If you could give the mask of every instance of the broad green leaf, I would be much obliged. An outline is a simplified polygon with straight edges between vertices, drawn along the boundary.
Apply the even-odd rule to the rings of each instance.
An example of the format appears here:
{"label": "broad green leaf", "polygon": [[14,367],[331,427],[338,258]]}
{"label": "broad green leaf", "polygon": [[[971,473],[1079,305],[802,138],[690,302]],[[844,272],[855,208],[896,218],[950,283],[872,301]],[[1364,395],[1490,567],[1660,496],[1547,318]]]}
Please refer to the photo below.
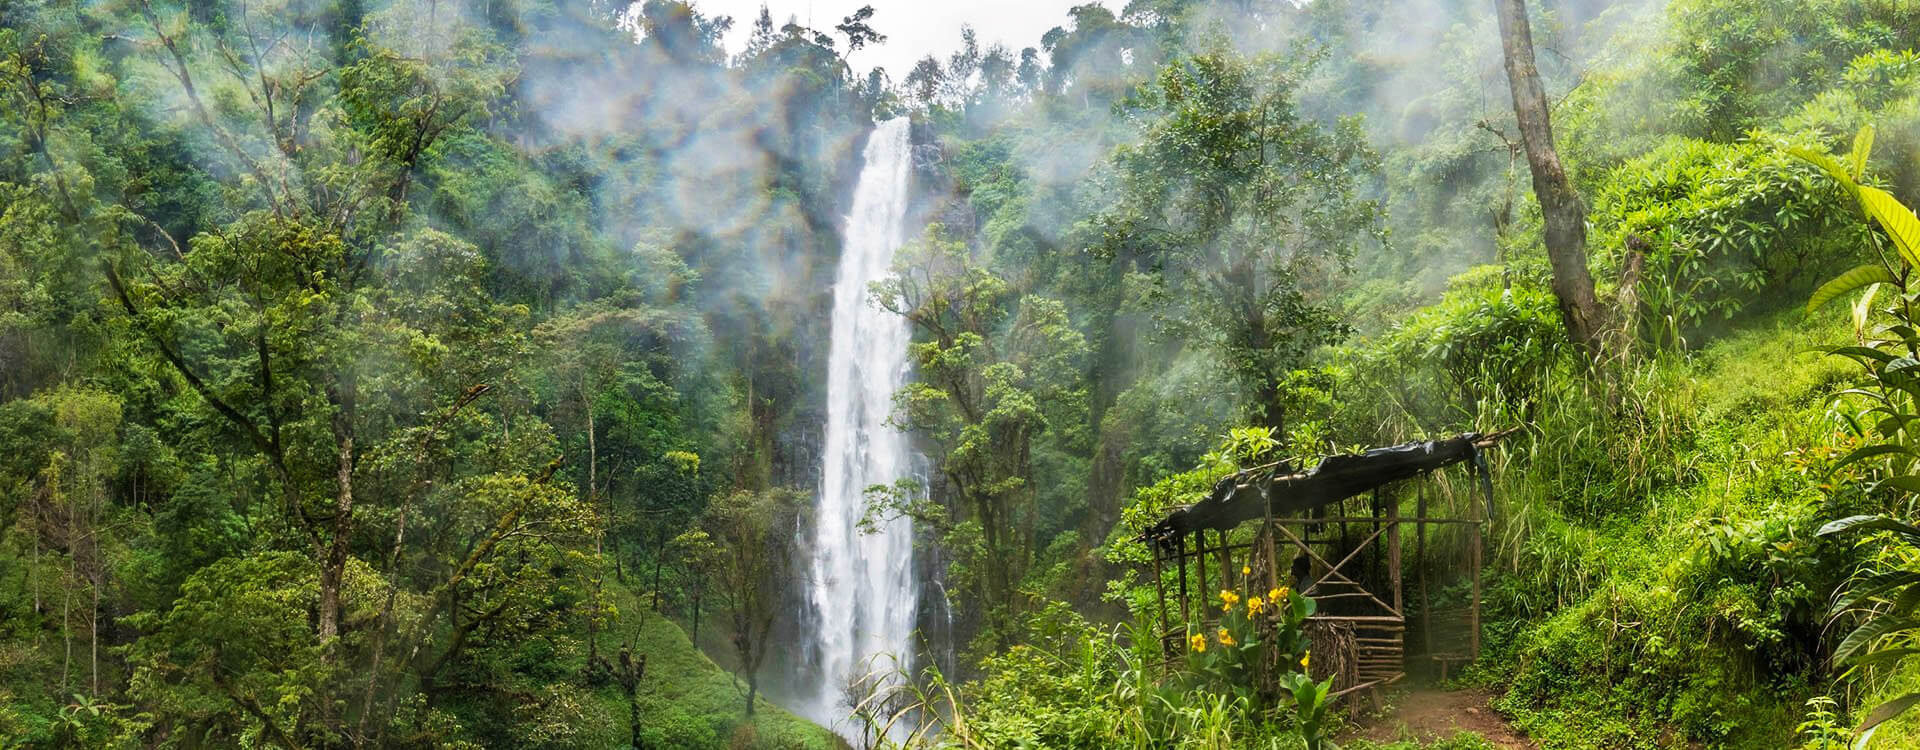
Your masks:
{"label": "broad green leaf", "polygon": [[[1908,475],[1895,475],[1882,480],[1879,484],[1912,493],[1920,494],[1920,476]],[[1914,531],[1920,534],[1920,529]],[[1910,530],[1914,527],[1906,527]]]}
{"label": "broad green leaf", "polygon": [[1837,356],[1843,356],[1863,358],[1885,363],[1895,360],[1895,355],[1881,350],[1868,347],[1854,346],[1841,346],[1829,348],[1824,350],[1826,354]]}
{"label": "broad green leaf", "polygon": [[1917,377],[1920,373],[1907,371],[1894,373],[1894,377],[1886,378],[1886,384],[1898,389],[1915,399],[1920,400],[1920,377]]}
{"label": "broad green leaf", "polygon": [[1901,445],[1887,444],[1877,444],[1863,447],[1850,452],[1836,462],[1829,471],[1829,475],[1853,463],[1869,458],[1891,454],[1897,454],[1914,455],[1913,451]]}
{"label": "broad green leaf", "polygon": [[1852,657],[1880,638],[1899,631],[1913,628],[1916,623],[1910,618],[1887,615],[1872,618],[1848,634],[1835,649],[1833,659],[1837,664],[1851,661]]}
{"label": "broad green leaf", "polygon": [[1894,599],[1889,612],[1903,616],[1910,615],[1916,606],[1920,606],[1920,586],[1913,586],[1901,591],[1900,595]]}
{"label": "broad green leaf", "polygon": [[1863,186],[1858,189],[1860,200],[1868,215],[1878,222],[1891,238],[1903,260],[1912,268],[1920,268],[1920,217],[1890,194],[1879,188]]}
{"label": "broad green leaf", "polygon": [[1880,704],[1874,708],[1854,731],[1863,732],[1877,725],[1902,714],[1920,701],[1920,692],[1913,692]]}
{"label": "broad green leaf", "polygon": [[1920,415],[1904,414],[1895,414],[1883,407],[1875,407],[1872,412],[1885,413],[1889,414],[1875,424],[1875,430],[1884,438],[1892,439],[1901,431],[1907,429],[1912,422],[1920,419]]}
{"label": "broad green leaf", "polygon": [[1844,166],[1830,155],[1798,146],[1794,146],[1787,149],[1789,154],[1808,162],[1821,169],[1851,192],[1857,193],[1857,182],[1853,179]]}
{"label": "broad green leaf", "polygon": [[1843,532],[1888,530],[1914,537],[1920,537],[1920,529],[1897,520],[1879,515],[1857,515],[1827,523],[1816,532],[1816,536],[1829,536]]}
{"label": "broad green leaf", "polygon": [[1857,338],[1865,331],[1873,300],[1882,284],[1876,283],[1867,286],[1853,306],[1852,311],[1852,317],[1853,329]]}
{"label": "broad green leaf", "polygon": [[1883,376],[1902,376],[1913,375],[1920,370],[1920,360],[1913,357],[1899,357],[1886,364],[1882,372]]}
{"label": "broad green leaf", "polygon": [[1920,655],[1920,648],[1907,647],[1877,650],[1860,656],[1853,660],[1853,665],[1870,667],[1885,666],[1895,663],[1909,656]]}
{"label": "broad green leaf", "polygon": [[[1883,393],[1871,390],[1857,388],[1842,390],[1837,396],[1855,396],[1878,401],[1882,403],[1890,403],[1889,395]],[[1855,428],[1859,427],[1856,423]]]}
{"label": "broad green leaf", "polygon": [[1821,286],[1812,294],[1807,305],[1807,312],[1811,313],[1835,299],[1867,286],[1882,283],[1893,283],[1897,280],[1882,264],[1872,263],[1858,266],[1833,278]]}
{"label": "broad green leaf", "polygon": [[1852,163],[1852,178],[1857,182],[1864,174],[1865,166],[1874,141],[1874,129],[1872,125],[1868,125],[1861,128],[1856,135],[1849,155]]}
{"label": "broad green leaf", "polygon": [[1836,602],[1830,610],[1830,614],[1838,615],[1865,601],[1902,587],[1920,583],[1920,572],[1906,571],[1896,571],[1877,574],[1861,580],[1849,586],[1844,596]]}

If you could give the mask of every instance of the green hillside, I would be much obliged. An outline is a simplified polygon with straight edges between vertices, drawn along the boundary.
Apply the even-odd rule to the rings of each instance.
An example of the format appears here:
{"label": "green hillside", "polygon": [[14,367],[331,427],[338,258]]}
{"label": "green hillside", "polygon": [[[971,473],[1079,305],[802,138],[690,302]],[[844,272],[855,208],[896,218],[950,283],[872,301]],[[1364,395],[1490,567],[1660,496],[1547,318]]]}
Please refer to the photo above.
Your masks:
{"label": "green hillside", "polygon": [[[626,643],[636,657],[645,656],[646,668],[636,702],[643,725],[642,738],[647,747],[722,748],[757,747],[799,750],[833,750],[846,744],[833,734],[761,698],[750,721],[743,718],[744,684],[692,645],[684,629],[666,617],[648,612],[643,601],[630,594],[613,598],[620,613],[599,640],[602,650],[615,654]],[[602,689],[597,695],[604,701],[624,702],[617,690]]]}

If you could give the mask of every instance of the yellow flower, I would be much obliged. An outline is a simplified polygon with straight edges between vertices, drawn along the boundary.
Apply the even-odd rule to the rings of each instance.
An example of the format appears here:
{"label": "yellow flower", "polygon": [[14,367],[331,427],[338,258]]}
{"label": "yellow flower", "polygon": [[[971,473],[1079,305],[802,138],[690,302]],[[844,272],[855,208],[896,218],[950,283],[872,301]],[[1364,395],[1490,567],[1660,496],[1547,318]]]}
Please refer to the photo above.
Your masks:
{"label": "yellow flower", "polygon": [[1243,576],[1249,576],[1252,572],[1249,566],[1243,565],[1241,572]]}
{"label": "yellow flower", "polygon": [[1249,617],[1257,614],[1262,611],[1264,604],[1261,598],[1257,596],[1252,596],[1247,601],[1247,609]]}
{"label": "yellow flower", "polygon": [[1274,602],[1277,606],[1290,592],[1289,588],[1285,587],[1280,587],[1269,590],[1267,598],[1269,601]]}
{"label": "yellow flower", "polygon": [[1310,652],[1304,653],[1299,663],[1304,671],[1310,668]]}
{"label": "yellow flower", "polygon": [[1193,651],[1203,653],[1207,647],[1207,641],[1204,635],[1196,633],[1191,636],[1189,640],[1190,646]]}
{"label": "yellow flower", "polygon": [[1230,611],[1232,607],[1240,601],[1240,596],[1229,590],[1222,590],[1219,595],[1222,605],[1221,609],[1223,612]]}
{"label": "yellow flower", "polygon": [[1228,630],[1224,627],[1217,630],[1217,636],[1222,646],[1231,647],[1237,644]]}

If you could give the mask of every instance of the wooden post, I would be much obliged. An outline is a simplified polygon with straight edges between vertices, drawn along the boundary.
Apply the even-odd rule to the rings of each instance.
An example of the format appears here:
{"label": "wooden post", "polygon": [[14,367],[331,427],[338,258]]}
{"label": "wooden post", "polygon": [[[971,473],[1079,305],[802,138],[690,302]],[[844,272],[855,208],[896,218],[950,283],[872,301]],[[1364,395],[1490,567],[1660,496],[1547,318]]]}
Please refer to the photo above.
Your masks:
{"label": "wooden post", "polygon": [[1339,501],[1338,507],[1340,531],[1340,542],[1339,555],[1344,555],[1349,552],[1350,540],[1348,532],[1348,524],[1347,519],[1349,515],[1346,508],[1347,503],[1346,499]]}
{"label": "wooden post", "polygon": [[1197,610],[1198,620],[1201,624],[1205,624],[1207,608],[1210,604],[1211,589],[1208,584],[1207,573],[1208,563],[1205,552],[1206,533],[1203,528],[1195,533],[1195,548],[1192,553],[1195,560],[1199,586],[1197,593],[1200,603]]}
{"label": "wooden post", "polygon": [[[1369,516],[1373,519],[1371,530],[1376,537],[1380,536],[1381,524],[1381,519],[1385,511],[1384,505],[1386,501],[1382,487],[1375,487],[1372,493]],[[1367,580],[1368,585],[1377,585],[1385,579],[1390,580],[1391,575],[1384,577],[1380,575],[1385,555],[1375,554],[1368,559],[1368,569],[1370,574]]]}
{"label": "wooden post", "polygon": [[1427,562],[1425,556],[1425,527],[1428,510],[1426,486],[1421,485],[1417,499],[1416,542],[1416,571],[1422,617],[1422,630],[1426,653],[1433,654],[1432,609],[1429,595]]}
{"label": "wooden post", "polygon": [[1403,574],[1401,568],[1402,551],[1397,497],[1388,495],[1384,497],[1387,528],[1387,565],[1391,588],[1391,599],[1396,614],[1405,617],[1405,610],[1403,594]]}
{"label": "wooden post", "polygon": [[1163,557],[1165,550],[1163,546],[1157,542],[1150,542],[1153,559],[1153,573],[1156,585],[1158,621],[1163,654],[1170,657],[1174,654],[1167,637],[1172,632],[1167,617],[1167,609],[1163,570]]}
{"label": "wooden post", "polygon": [[1280,570],[1278,566],[1277,549],[1275,540],[1276,534],[1270,515],[1263,525],[1263,533],[1266,543],[1266,552],[1268,556],[1269,571],[1268,588],[1278,588],[1281,584]]}
{"label": "wooden post", "polygon": [[[1218,531],[1219,543],[1217,550],[1219,562],[1221,569],[1221,589],[1230,590],[1236,588],[1234,583],[1235,575],[1231,565],[1232,557],[1230,549],[1229,532],[1223,529]],[[1245,586],[1241,585],[1237,587],[1244,590]]]}
{"label": "wooden post", "polygon": [[1480,523],[1470,525],[1471,535],[1470,558],[1471,572],[1470,635],[1471,651],[1469,656],[1476,661],[1480,653],[1481,560],[1482,554],[1482,536]]}
{"label": "wooden post", "polygon": [[1189,591],[1187,582],[1186,545],[1185,534],[1176,535],[1176,545],[1177,563],[1179,567],[1179,592],[1183,626],[1191,620],[1189,608]]}

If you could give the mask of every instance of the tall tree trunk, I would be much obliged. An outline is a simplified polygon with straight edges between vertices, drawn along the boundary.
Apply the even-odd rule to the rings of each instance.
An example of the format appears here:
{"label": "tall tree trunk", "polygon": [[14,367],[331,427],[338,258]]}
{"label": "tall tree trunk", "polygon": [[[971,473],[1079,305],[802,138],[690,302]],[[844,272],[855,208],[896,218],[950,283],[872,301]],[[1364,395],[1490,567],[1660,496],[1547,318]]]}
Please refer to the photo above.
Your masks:
{"label": "tall tree trunk", "polygon": [[[597,454],[596,431],[591,398],[583,384],[581,391],[582,403],[586,419],[588,450],[588,474],[585,495],[586,504],[598,518],[595,531],[594,560],[601,561],[605,560],[604,551],[605,529],[608,523],[608,514],[603,514],[598,502],[597,485]],[[587,617],[586,622],[589,665],[598,658],[597,647],[598,633],[597,618]],[[603,574],[596,567],[593,579],[593,592],[596,602],[601,598],[603,587]]]}
{"label": "tall tree trunk", "polygon": [[655,557],[652,576],[651,608],[656,612],[660,612],[660,602],[661,580],[663,564],[666,553],[666,530],[664,525],[665,521],[656,521],[657,526],[656,533]]}
{"label": "tall tree trunk", "polygon": [[1106,533],[1119,520],[1126,473],[1126,447],[1132,436],[1133,424],[1119,419],[1101,419],[1095,423],[1098,429],[1089,468],[1088,489],[1088,513],[1080,528],[1084,544],[1090,548],[1101,543]]}
{"label": "tall tree trunk", "polygon": [[71,512],[67,519],[68,530],[67,555],[68,559],[67,574],[63,583],[62,614],[62,624],[63,656],[60,687],[60,695],[69,695],[69,679],[73,653],[72,628],[72,608],[73,590],[78,573],[75,557]]}
{"label": "tall tree trunk", "polygon": [[101,590],[105,575],[97,547],[97,540],[89,544],[93,548],[94,572],[90,577],[90,585],[92,597],[92,605],[89,613],[90,659],[91,678],[89,696],[98,697],[100,693],[99,679],[100,675],[99,664],[99,633],[98,622],[101,610]]}
{"label": "tall tree trunk", "polygon": [[[1081,525],[1083,542],[1090,546],[1098,544],[1119,519],[1123,500],[1126,466],[1125,448],[1132,435],[1132,424],[1105,418],[1122,393],[1136,381],[1134,319],[1118,310],[1122,303],[1117,292],[1099,304],[1105,305],[1103,333],[1099,338],[1090,378],[1092,382],[1089,424],[1096,428],[1094,452],[1089,468],[1087,516]],[[1130,256],[1123,256],[1107,271],[1106,280],[1110,289],[1119,289],[1124,281],[1124,272],[1133,262]]]}
{"label": "tall tree trunk", "polygon": [[1274,439],[1284,442],[1287,441],[1285,409],[1281,402],[1281,388],[1278,382],[1270,377],[1262,381],[1257,390],[1259,426],[1272,429]]}
{"label": "tall tree trunk", "polygon": [[[336,413],[333,420],[337,444],[336,495],[331,537],[320,572],[320,598],[318,616],[318,636],[322,644],[326,644],[337,636],[341,609],[341,591],[348,554],[354,501],[352,482],[355,446],[351,422],[351,401],[336,396]],[[332,655],[338,649],[329,645],[327,653]]]}
{"label": "tall tree trunk", "polygon": [[1552,270],[1552,284],[1568,334],[1591,358],[1601,353],[1599,308],[1587,262],[1584,206],[1567,177],[1554,145],[1548,105],[1536,66],[1525,0],[1495,0],[1504,54],[1516,118],[1530,168],[1534,190],[1543,211],[1545,243]]}

